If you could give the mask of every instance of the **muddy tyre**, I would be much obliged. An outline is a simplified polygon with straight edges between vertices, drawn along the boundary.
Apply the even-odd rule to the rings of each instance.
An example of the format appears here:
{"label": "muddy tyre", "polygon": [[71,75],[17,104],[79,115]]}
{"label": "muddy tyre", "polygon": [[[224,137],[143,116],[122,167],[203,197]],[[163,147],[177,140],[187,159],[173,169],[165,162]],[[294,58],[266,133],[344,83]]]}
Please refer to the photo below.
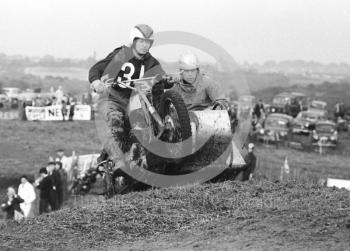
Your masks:
{"label": "muddy tyre", "polygon": [[[190,153],[192,145],[192,140],[190,139],[192,134],[189,114],[186,105],[183,100],[180,94],[174,90],[170,90],[164,93],[163,93],[160,99],[160,109],[159,114],[167,126],[168,124],[170,129],[168,130],[162,135],[161,140],[170,143],[175,143],[173,151],[176,147],[176,143],[179,143],[182,153]],[[180,156],[178,152],[175,156]],[[171,149],[168,150],[172,151]]]}

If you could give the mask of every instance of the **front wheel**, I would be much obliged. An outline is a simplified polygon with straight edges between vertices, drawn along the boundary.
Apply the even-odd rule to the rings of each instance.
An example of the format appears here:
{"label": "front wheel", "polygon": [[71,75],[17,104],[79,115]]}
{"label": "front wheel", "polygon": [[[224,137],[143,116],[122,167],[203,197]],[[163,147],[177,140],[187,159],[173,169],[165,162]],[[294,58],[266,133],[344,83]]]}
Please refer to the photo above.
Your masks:
{"label": "front wheel", "polygon": [[184,157],[184,155],[188,155],[191,150],[192,142],[189,138],[192,136],[190,120],[189,114],[185,104],[180,94],[173,90],[169,90],[162,94],[160,101],[160,109],[159,113],[165,125],[165,130],[160,139],[168,143],[172,143],[169,149],[171,155],[174,156]]}

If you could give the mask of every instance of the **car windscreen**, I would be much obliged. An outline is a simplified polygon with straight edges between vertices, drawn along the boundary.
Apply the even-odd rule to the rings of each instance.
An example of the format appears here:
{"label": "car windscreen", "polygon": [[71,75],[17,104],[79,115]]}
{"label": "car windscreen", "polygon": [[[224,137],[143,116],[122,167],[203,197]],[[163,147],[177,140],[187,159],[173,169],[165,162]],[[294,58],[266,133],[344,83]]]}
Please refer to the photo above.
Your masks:
{"label": "car windscreen", "polygon": [[288,121],[286,119],[280,118],[267,118],[265,122],[265,126],[276,127],[287,127]]}
{"label": "car windscreen", "polygon": [[325,105],[321,103],[312,103],[311,106],[312,108],[319,109],[324,109],[325,107]]}
{"label": "car windscreen", "polygon": [[273,104],[279,104],[284,105],[288,103],[289,99],[288,97],[278,96],[274,98],[273,99]]}
{"label": "car windscreen", "polygon": [[322,116],[318,115],[319,114],[306,113],[302,113],[302,114],[301,118],[309,120],[318,120],[322,119]]}
{"label": "car windscreen", "polygon": [[333,125],[323,124],[319,124],[317,125],[316,126],[316,131],[320,133],[333,133],[335,131],[335,127]]}

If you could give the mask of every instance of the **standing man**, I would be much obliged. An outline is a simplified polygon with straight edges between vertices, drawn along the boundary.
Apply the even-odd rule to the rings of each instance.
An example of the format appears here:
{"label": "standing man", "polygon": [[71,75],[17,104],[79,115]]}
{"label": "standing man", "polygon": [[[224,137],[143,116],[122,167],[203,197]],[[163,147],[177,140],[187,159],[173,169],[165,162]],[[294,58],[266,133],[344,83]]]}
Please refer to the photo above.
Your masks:
{"label": "standing man", "polygon": [[34,213],[33,208],[34,210],[34,205],[33,205],[36,198],[36,195],[35,190],[33,186],[28,180],[27,176],[22,174],[21,179],[20,178],[21,183],[18,188],[18,195],[24,200],[20,205],[20,206],[25,218],[27,218],[34,217]]}
{"label": "standing man", "polygon": [[36,187],[41,190],[40,191],[39,211],[39,214],[48,213],[49,211],[49,204],[50,192],[52,189],[52,180],[48,177],[48,173],[46,167],[42,167],[39,172],[40,176],[35,182]]}
{"label": "standing man", "polygon": [[8,187],[7,191],[8,201],[2,204],[1,205],[2,210],[6,212],[6,219],[13,219],[19,222],[19,221],[23,219],[23,213],[20,207],[20,203],[23,203],[23,199],[17,195],[15,189],[12,187]]}
{"label": "standing man", "polygon": [[58,193],[59,195],[58,189],[60,189],[61,185],[61,183],[60,176],[58,172],[55,168],[55,162],[52,161],[48,163],[47,169],[48,177],[51,181],[52,187],[49,191],[49,203],[52,210],[53,211],[58,210],[59,208]]}
{"label": "standing man", "polygon": [[58,200],[58,207],[61,208],[64,200],[66,198],[67,192],[67,175],[66,171],[62,168],[62,163],[60,162],[55,162],[55,168],[54,173],[58,176],[59,180],[59,181],[56,188]]}
{"label": "standing man", "polygon": [[249,143],[248,146],[248,153],[245,157],[244,159],[246,163],[246,164],[243,171],[243,181],[251,180],[253,176],[253,173],[255,169],[256,165],[256,157],[254,153],[254,149],[255,147],[253,143]]}
{"label": "standing man", "polygon": [[[152,77],[159,74],[163,75],[164,72],[159,63],[149,52],[154,40],[153,29],[149,26],[145,24],[140,24],[133,27],[130,34],[130,45],[118,47],[105,58],[96,63],[89,71],[89,76],[90,88],[97,93],[107,95],[107,105],[106,109],[103,113],[109,127],[111,135],[105,144],[104,149],[115,163],[117,168],[125,165],[123,153],[129,150],[125,145],[125,139],[128,138],[130,127],[128,119],[126,116],[126,111],[132,91],[121,84],[118,84],[108,89],[103,81],[111,79],[117,82],[126,81],[131,81],[126,83],[133,87],[136,83],[130,80],[146,77]],[[147,83],[138,81],[136,84],[143,90],[150,89]]]}
{"label": "standing man", "polygon": [[258,102],[255,106],[253,112],[256,116],[259,122],[260,122],[260,120],[262,116],[265,112],[264,106],[262,101],[260,98]]}

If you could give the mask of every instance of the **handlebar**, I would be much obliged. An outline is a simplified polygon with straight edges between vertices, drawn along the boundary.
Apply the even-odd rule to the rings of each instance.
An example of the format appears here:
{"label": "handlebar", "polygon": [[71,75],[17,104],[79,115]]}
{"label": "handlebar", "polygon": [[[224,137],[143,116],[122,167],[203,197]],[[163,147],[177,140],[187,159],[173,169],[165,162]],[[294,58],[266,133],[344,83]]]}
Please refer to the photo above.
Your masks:
{"label": "handlebar", "polygon": [[133,79],[121,81],[115,81],[115,79],[113,78],[108,79],[103,83],[107,86],[109,86],[113,87],[118,84],[130,89],[135,90],[136,90],[136,88],[129,85],[128,84],[128,83],[133,82],[137,83],[139,81],[146,81],[150,80],[154,82],[152,83],[158,83],[162,81],[163,80],[171,81],[175,81],[176,79],[175,75],[179,75],[183,72],[181,70],[180,72],[172,73],[170,73],[162,75],[158,74],[152,77],[148,77],[144,78]]}

